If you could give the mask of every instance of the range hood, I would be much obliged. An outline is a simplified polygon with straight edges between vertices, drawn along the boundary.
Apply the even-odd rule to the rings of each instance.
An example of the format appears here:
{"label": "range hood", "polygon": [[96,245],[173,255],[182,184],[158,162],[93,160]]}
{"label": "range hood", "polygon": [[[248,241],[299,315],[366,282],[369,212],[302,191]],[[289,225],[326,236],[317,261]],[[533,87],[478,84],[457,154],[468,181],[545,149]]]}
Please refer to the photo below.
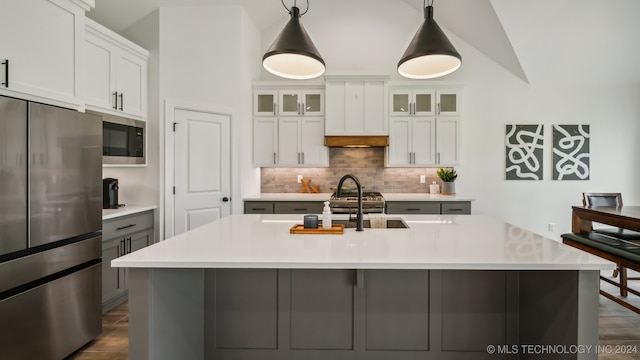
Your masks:
{"label": "range hood", "polygon": [[389,145],[388,136],[325,136],[325,146],[330,147],[385,147]]}

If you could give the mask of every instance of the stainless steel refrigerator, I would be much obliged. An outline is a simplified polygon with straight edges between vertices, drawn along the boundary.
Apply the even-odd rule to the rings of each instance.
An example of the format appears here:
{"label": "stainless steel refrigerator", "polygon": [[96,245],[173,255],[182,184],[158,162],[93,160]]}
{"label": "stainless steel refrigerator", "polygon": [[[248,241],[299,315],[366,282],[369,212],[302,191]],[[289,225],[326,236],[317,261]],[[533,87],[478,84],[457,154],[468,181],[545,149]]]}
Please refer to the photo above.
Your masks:
{"label": "stainless steel refrigerator", "polygon": [[98,116],[12,98],[0,97],[0,359],[61,360],[100,334],[101,330],[101,256],[102,200],[102,123]]}

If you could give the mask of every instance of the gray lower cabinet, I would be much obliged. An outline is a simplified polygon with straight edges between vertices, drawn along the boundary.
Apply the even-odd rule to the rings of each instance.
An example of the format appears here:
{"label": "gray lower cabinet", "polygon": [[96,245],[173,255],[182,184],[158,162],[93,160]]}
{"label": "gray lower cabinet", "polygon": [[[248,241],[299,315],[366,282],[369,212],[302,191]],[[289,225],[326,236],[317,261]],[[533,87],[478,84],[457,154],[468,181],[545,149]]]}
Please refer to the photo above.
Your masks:
{"label": "gray lower cabinet", "polygon": [[386,201],[386,214],[467,214],[465,215],[471,214],[471,202],[469,201],[442,202],[432,201]]}
{"label": "gray lower cabinet", "polygon": [[493,359],[486,351],[487,344],[508,344],[518,340],[511,335],[517,333],[517,319],[509,316],[517,307],[518,295],[509,286],[517,285],[517,278],[503,271],[462,271],[318,269],[225,269],[205,271],[205,351],[207,359],[373,359],[454,359],[465,351],[470,358]]}
{"label": "gray lower cabinet", "polygon": [[244,201],[244,213],[247,214],[321,214],[323,209],[323,201]]}
{"label": "gray lower cabinet", "polygon": [[124,268],[111,267],[111,261],[119,257],[145,247],[154,242],[153,210],[141,213],[103,221],[102,267],[102,308],[104,313],[127,299],[127,270]]}
{"label": "gray lower cabinet", "polygon": [[244,214],[274,214],[274,202],[270,201],[244,201]]}

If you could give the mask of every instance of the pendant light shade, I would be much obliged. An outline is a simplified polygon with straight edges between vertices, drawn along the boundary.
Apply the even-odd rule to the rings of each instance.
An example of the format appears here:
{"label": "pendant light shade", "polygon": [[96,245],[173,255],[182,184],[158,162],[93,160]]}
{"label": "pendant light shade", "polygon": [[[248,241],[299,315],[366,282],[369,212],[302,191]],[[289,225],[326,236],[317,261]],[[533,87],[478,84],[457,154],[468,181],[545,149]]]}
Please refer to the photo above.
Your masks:
{"label": "pendant light shade", "polygon": [[425,20],[418,30],[398,64],[398,70],[399,74],[408,78],[417,79],[430,79],[446,75],[451,73],[458,69],[461,65],[461,56],[449,40],[433,18],[433,7],[430,5],[425,8]]}
{"label": "pendant light shade", "polygon": [[298,7],[294,6],[290,10],[291,18],[284,28],[263,57],[263,65],[266,70],[278,76],[291,79],[309,79],[317,77],[321,75],[325,72],[325,65],[324,61],[302,25],[300,21],[300,12]]}

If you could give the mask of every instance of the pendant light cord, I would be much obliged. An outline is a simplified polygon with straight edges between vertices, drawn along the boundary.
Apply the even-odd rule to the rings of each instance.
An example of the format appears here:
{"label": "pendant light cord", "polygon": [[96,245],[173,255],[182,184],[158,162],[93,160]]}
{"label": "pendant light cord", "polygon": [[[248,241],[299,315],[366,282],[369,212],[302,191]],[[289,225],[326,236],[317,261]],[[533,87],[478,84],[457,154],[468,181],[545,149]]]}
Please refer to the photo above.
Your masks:
{"label": "pendant light cord", "polygon": [[[300,18],[301,17],[307,13],[309,9],[309,0],[307,0],[306,3],[307,3],[307,7],[305,11],[300,14]],[[284,0],[281,0],[282,4],[286,10],[290,13],[291,13],[291,9],[286,6],[284,2]],[[298,6],[296,4],[296,0],[294,0],[294,6]]]}

